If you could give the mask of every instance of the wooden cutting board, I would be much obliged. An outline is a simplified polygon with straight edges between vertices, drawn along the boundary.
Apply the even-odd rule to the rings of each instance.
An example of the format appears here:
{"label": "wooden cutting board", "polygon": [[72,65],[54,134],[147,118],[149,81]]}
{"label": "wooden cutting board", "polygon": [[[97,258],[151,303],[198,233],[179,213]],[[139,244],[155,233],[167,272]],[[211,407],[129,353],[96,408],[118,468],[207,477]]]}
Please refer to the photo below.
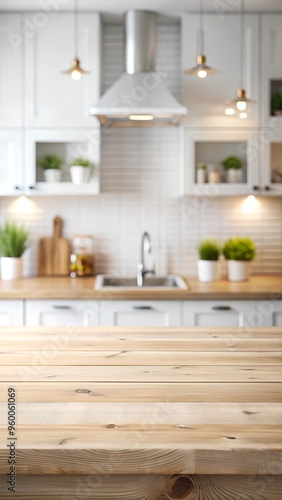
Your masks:
{"label": "wooden cutting board", "polygon": [[45,276],[64,276],[69,274],[70,252],[70,244],[68,240],[62,237],[62,220],[58,215],[53,220],[53,236],[41,238],[38,245],[38,274]]}

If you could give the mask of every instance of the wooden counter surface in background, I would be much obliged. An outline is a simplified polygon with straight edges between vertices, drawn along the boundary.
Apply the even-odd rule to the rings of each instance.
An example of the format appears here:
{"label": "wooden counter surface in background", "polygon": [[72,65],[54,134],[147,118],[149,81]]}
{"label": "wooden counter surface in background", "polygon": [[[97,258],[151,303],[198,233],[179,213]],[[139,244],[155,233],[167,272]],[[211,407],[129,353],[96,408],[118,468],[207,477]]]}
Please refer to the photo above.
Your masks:
{"label": "wooden counter surface in background", "polygon": [[0,281],[0,299],[112,299],[186,299],[192,299],[196,300],[207,299],[234,299],[238,300],[245,299],[261,299],[282,300],[282,275],[264,275],[262,276],[251,276],[248,282],[231,283],[226,280],[222,280],[209,283],[201,283],[195,278],[184,278],[189,285],[189,290],[173,290],[123,289],[113,288],[101,291],[94,290],[95,278],[71,278],[41,277],[27,278],[14,281]]}
{"label": "wooden counter surface in background", "polygon": [[[281,500],[282,484],[282,328],[185,328],[136,328],[76,327],[71,329],[52,327],[0,327],[0,499],[51,500],[65,499],[126,500],[221,500],[242,498],[250,500]],[[16,454],[17,488],[14,494],[7,492],[8,455],[7,398],[9,388],[16,390]]]}

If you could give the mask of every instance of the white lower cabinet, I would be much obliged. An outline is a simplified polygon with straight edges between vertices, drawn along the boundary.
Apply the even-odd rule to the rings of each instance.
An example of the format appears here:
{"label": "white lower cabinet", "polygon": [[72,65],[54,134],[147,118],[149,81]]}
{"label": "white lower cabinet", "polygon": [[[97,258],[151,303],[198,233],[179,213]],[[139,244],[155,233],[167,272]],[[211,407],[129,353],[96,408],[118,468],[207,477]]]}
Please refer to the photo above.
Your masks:
{"label": "white lower cabinet", "polygon": [[22,326],[24,323],[24,313],[23,300],[0,300],[0,326]]}
{"label": "white lower cabinet", "polygon": [[240,300],[201,300],[190,300],[188,301],[184,301],[183,320],[183,326],[212,327],[226,327],[249,326],[256,326],[256,314],[255,301],[247,300],[246,301]]}
{"label": "white lower cabinet", "polygon": [[67,328],[78,326],[98,326],[98,302],[94,300],[26,300],[25,323],[28,326],[64,326]]}
{"label": "white lower cabinet", "polygon": [[282,327],[282,300],[262,300],[256,302],[256,312],[257,326],[267,327],[270,326],[275,326]]}
{"label": "white lower cabinet", "polygon": [[147,326],[151,327],[156,326],[181,326],[181,301],[160,300],[114,300],[112,301],[101,301],[100,306],[100,324],[103,326]]}
{"label": "white lower cabinet", "polygon": [[64,326],[68,328],[79,326],[150,326],[158,326],[217,327],[258,326],[265,327],[278,326],[282,327],[282,300],[262,300],[258,301],[246,300],[189,300],[185,301],[171,300],[77,300],[0,300],[0,326]]}

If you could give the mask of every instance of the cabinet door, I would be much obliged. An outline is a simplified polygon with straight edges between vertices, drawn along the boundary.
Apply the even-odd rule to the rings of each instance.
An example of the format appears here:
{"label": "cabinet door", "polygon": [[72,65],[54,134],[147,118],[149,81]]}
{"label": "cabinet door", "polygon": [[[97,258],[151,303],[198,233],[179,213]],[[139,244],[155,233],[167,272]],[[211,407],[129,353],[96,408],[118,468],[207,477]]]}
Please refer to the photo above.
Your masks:
{"label": "cabinet door", "polygon": [[100,310],[101,325],[114,326],[181,326],[181,305],[180,301],[147,301],[143,300],[133,301],[121,301],[118,300],[114,301],[101,301]]}
{"label": "cabinet door", "polygon": [[282,93],[282,61],[281,57],[282,47],[282,13],[276,13],[271,15],[263,14],[262,27],[262,110],[262,122],[263,126],[273,129],[280,127],[281,129],[282,121],[282,116],[278,117],[274,115],[271,104],[271,94],[278,92]]}
{"label": "cabinet door", "polygon": [[0,326],[23,326],[23,300],[0,300]]}
{"label": "cabinet door", "polygon": [[244,87],[248,97],[256,102],[248,107],[248,117],[244,119],[239,118],[238,114],[226,117],[225,112],[229,101],[236,97],[236,91],[240,86],[240,15],[236,14],[228,15],[218,12],[214,14],[204,14],[204,28],[205,42],[204,53],[207,58],[206,64],[216,69],[218,73],[203,79],[190,75],[185,75],[184,71],[195,66],[197,50],[197,33],[199,26],[199,15],[190,13],[183,16],[182,21],[182,52],[183,92],[182,101],[188,109],[188,113],[185,124],[189,127],[238,127],[242,128],[258,126],[258,15],[245,15],[244,73],[245,77]]}
{"label": "cabinet door", "polygon": [[21,127],[22,117],[21,113],[22,107],[22,54],[23,40],[21,36],[21,14],[10,14],[1,11],[0,22],[0,57],[1,61],[0,82],[0,101],[1,105],[0,122],[0,127],[15,126]]}
{"label": "cabinet door", "polygon": [[[256,193],[259,187],[258,164],[258,135],[256,130],[252,131],[236,130],[192,130],[185,127],[182,132],[183,148],[183,156],[182,163],[184,194],[212,196],[239,195]],[[228,182],[227,174],[221,163],[227,156],[236,156],[242,161],[241,178],[239,182]],[[206,163],[206,178],[204,183],[199,183],[197,177],[197,163]],[[218,183],[209,182],[209,172],[213,170],[219,171]]]}
{"label": "cabinet door", "polygon": [[[74,81],[71,76],[61,72],[70,68],[71,60],[75,57],[74,50],[74,16],[72,12],[58,12],[53,16],[39,12],[25,15],[24,22],[27,30],[32,27],[33,31],[26,44],[26,107],[27,125],[32,127],[87,126],[93,126],[96,120],[88,114],[90,106],[98,100],[100,91],[100,15],[94,12],[79,13],[78,25],[79,37],[79,58],[83,69],[88,70],[89,74],[83,75],[78,81]],[[38,24],[41,17],[41,25]]]}
{"label": "cabinet door", "polygon": [[21,131],[11,129],[6,131],[0,130],[0,156],[1,160],[0,169],[0,196],[9,195],[14,195],[21,194],[24,189],[24,184],[22,163],[21,150]]}
{"label": "cabinet door", "polygon": [[282,327],[282,300],[264,300],[256,302],[256,308],[257,326],[267,327],[270,326],[275,326]]}
{"label": "cabinet door", "polygon": [[64,326],[67,328],[78,326],[98,326],[98,303],[94,300],[52,300],[28,300],[26,303],[26,325],[31,326]]}
{"label": "cabinet door", "polygon": [[282,166],[281,162],[282,150],[282,131],[275,131],[269,128],[270,129],[261,129],[259,132],[259,147],[262,152],[260,156],[261,186],[261,192],[265,195],[282,195]]}
{"label": "cabinet door", "polygon": [[255,301],[235,301],[231,300],[213,301],[196,301],[190,300],[184,302],[184,326],[210,327],[228,327],[255,326],[256,322],[255,307]]}

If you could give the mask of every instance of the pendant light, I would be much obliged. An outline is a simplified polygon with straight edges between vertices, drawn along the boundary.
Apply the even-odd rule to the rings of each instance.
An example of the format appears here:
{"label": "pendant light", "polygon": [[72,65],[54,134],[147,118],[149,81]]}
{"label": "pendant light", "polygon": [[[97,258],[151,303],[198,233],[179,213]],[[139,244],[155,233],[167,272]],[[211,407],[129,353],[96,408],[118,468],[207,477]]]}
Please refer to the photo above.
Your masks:
{"label": "pendant light", "polygon": [[81,75],[89,73],[89,71],[85,70],[80,67],[80,62],[77,56],[78,54],[78,14],[77,10],[78,4],[78,0],[74,0],[74,50],[75,56],[72,61],[71,66],[71,68],[62,72],[62,73],[70,75],[73,79],[74,80],[79,80],[81,76]]}
{"label": "pendant light", "polygon": [[244,87],[245,76],[244,75],[244,57],[245,23],[244,4],[244,0],[241,0],[241,7],[240,38],[241,42],[240,51],[240,87],[237,91],[237,96],[229,103],[235,107],[229,107],[225,109],[225,115],[233,115],[239,112],[239,117],[242,119],[246,119],[248,115],[246,110],[248,104],[254,102],[246,96],[246,91]]}
{"label": "pendant light", "polygon": [[200,13],[199,28],[197,34],[197,47],[196,66],[188,70],[183,71],[185,74],[198,76],[200,78],[204,78],[217,72],[216,70],[206,65],[206,57],[204,54],[204,40],[203,17],[203,0],[200,0]]}

